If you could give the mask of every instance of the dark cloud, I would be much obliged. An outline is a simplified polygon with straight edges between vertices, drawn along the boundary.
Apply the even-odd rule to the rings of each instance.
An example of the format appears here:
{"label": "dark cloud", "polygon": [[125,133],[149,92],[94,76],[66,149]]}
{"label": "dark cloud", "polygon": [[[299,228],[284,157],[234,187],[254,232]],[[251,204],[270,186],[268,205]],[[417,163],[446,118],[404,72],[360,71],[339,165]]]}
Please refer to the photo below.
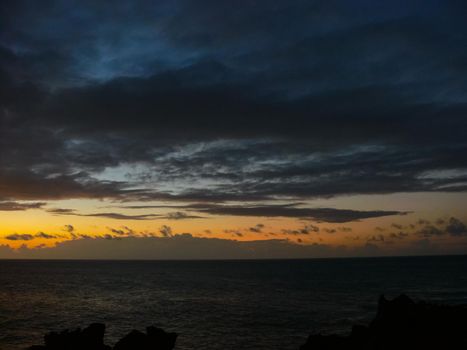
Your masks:
{"label": "dark cloud", "polygon": [[379,235],[374,235],[367,237],[367,242],[385,242],[385,236],[381,234],[377,234]]}
{"label": "dark cloud", "polygon": [[231,234],[231,236],[236,237],[242,237],[244,236],[242,232],[240,230],[232,229],[226,229],[222,232],[229,234]]}
{"label": "dark cloud", "polygon": [[[104,3],[84,1],[74,5],[61,1],[42,3],[18,0],[0,3],[0,149],[7,151],[0,154],[0,198],[10,201],[27,200],[40,201],[75,198],[109,198],[117,200],[164,200],[220,202],[230,201],[289,200],[357,194],[378,194],[427,191],[466,192],[467,174],[449,171],[467,169],[467,143],[465,138],[467,103],[464,92],[467,87],[467,26],[462,15],[465,6],[454,0],[443,1],[385,2],[377,5],[361,0],[349,6],[348,1],[258,1],[245,4],[237,12],[224,2],[215,1],[143,2],[114,1],[110,13]],[[317,221],[342,222],[381,216],[382,212],[340,212],[337,218],[329,212],[315,212]],[[101,176],[104,169],[127,165],[131,169],[119,170],[119,182]],[[135,162],[143,167],[133,174]]]}
{"label": "dark cloud", "polygon": [[298,229],[284,229],[281,231],[283,234],[292,235],[307,235],[313,233],[317,233],[321,230],[320,229],[318,226],[307,224],[309,225],[304,225],[302,228]]}
{"label": "dark cloud", "polygon": [[17,233],[13,234],[7,235],[6,234],[5,239],[13,241],[19,241],[17,240],[28,241],[34,239],[34,235],[28,234],[16,234]]}
{"label": "dark cloud", "polygon": [[73,214],[76,215],[81,216],[98,217],[114,219],[119,220],[151,220],[160,216],[158,215],[153,214],[141,215],[127,215],[119,213],[97,213],[93,214]]}
{"label": "dark cloud", "polygon": [[108,240],[117,240],[121,239],[121,237],[110,235],[112,234],[104,234],[102,237],[103,239]]}
{"label": "dark cloud", "polygon": [[328,208],[306,208],[298,207],[294,204],[278,205],[258,205],[254,206],[248,205],[239,206],[215,205],[206,205],[200,204],[198,205],[188,206],[193,210],[214,215],[254,216],[265,217],[284,217],[306,219],[314,220],[320,222],[341,223],[354,221],[358,221],[364,219],[372,218],[395,215],[402,215],[406,214],[405,212],[393,211],[363,211]]}
{"label": "dark cloud", "polygon": [[443,230],[435,226],[431,225],[426,225],[417,232],[417,234],[418,234],[425,237],[438,236],[444,235],[445,233]]}
{"label": "dark cloud", "polygon": [[135,236],[136,234],[136,232],[132,229],[126,226],[122,226],[122,227],[117,229],[109,227],[108,228],[109,231],[114,234],[121,236]]}
{"label": "dark cloud", "polygon": [[257,233],[262,233],[262,231],[265,226],[265,225],[260,223],[260,224],[255,225],[254,227],[250,227],[249,230],[250,232]]}
{"label": "dark cloud", "polygon": [[61,210],[55,211],[57,210],[52,211],[54,214],[70,216],[96,217],[113,219],[118,220],[151,220],[162,217],[155,214],[135,215],[128,215],[119,213],[109,212],[100,213],[86,214],[77,213],[73,210]]}
{"label": "dark cloud", "polygon": [[[391,244],[398,240],[405,240],[411,237],[416,239],[421,244],[427,244],[442,238],[450,236],[460,238],[467,237],[467,225],[461,220],[451,216],[449,219],[438,219],[430,221],[424,219],[420,219],[414,223],[405,225],[391,224],[389,229],[378,227],[374,230],[380,233],[368,237],[368,240],[375,242],[379,241]],[[388,230],[388,234],[382,234],[382,232],[386,232]],[[393,229],[397,229],[397,231],[390,232]]]}
{"label": "dark cloud", "polygon": [[60,238],[60,236],[46,233],[44,232],[39,232],[35,234],[18,234],[16,233],[5,236],[5,239],[13,241],[30,241],[36,238],[49,239],[53,239]]}
{"label": "dark cloud", "polygon": [[446,228],[446,232],[451,235],[454,236],[467,236],[467,225],[458,219],[454,217],[451,217],[448,222]]}
{"label": "dark cloud", "polygon": [[51,239],[55,239],[59,237],[56,235],[54,235],[42,232],[37,233],[34,237],[36,238]]}
{"label": "dark cloud", "polygon": [[424,225],[428,225],[432,223],[428,220],[424,219],[419,219],[417,223],[417,224],[422,226]]}
{"label": "dark cloud", "polygon": [[204,217],[194,215],[190,215],[184,212],[176,211],[178,212],[172,212],[167,214],[164,218],[170,220],[178,220],[193,219],[197,219],[202,218]]}
{"label": "dark cloud", "polygon": [[159,229],[159,233],[164,237],[166,238],[171,237],[173,236],[172,232],[172,228],[171,227],[166,225],[162,225]]}
{"label": "dark cloud", "polygon": [[[405,226],[397,224],[392,224],[390,228],[395,228],[399,230],[398,232],[390,232],[389,237],[397,239],[404,239],[412,234],[428,238],[448,236],[458,237],[467,236],[467,225],[461,220],[455,217],[451,217],[448,219],[435,219],[433,224],[430,220],[420,219],[414,224],[410,224]],[[383,232],[384,228],[377,228],[377,231]]]}
{"label": "dark cloud", "polygon": [[[133,191],[126,192],[122,188],[123,184],[109,181],[98,181],[89,177],[86,173],[52,175],[47,173],[43,174],[33,173],[26,169],[16,170],[13,172],[0,168],[0,197],[7,198],[12,198],[22,200],[33,200],[37,199],[44,200],[58,199],[79,198],[103,198],[107,197],[114,198],[122,197],[126,194],[131,195]],[[30,163],[23,166],[31,166],[36,165],[35,163]],[[5,147],[10,149],[14,146],[10,145]],[[62,168],[61,171],[67,171],[67,168]],[[54,165],[60,168],[60,163]]]}
{"label": "dark cloud", "polygon": [[[189,234],[177,234],[172,237],[146,237],[142,238],[130,237],[115,237],[111,235],[104,237],[91,238],[91,237],[62,242],[53,248],[29,249],[25,247],[18,250],[13,250],[6,246],[0,246],[0,258],[59,259],[153,259],[245,259],[310,258],[356,256],[372,256],[393,254],[408,255],[445,254],[445,250],[428,240],[420,240],[406,247],[402,247],[396,251],[387,250],[388,246],[381,247],[377,244],[368,242],[363,245],[349,247],[343,246],[334,246],[323,244],[298,244],[292,241],[279,239],[255,241],[242,241],[212,238],[199,238]],[[455,253],[465,252],[465,246],[457,246],[450,252]]]}
{"label": "dark cloud", "polygon": [[405,232],[401,232],[403,231],[395,233],[390,233],[390,238],[397,239],[404,239],[409,236],[409,234]]}
{"label": "dark cloud", "polygon": [[159,217],[159,215],[152,214],[140,215],[127,215],[119,213],[96,213],[94,214],[79,214],[79,216],[100,217],[104,218],[108,218],[118,220],[152,220],[155,218]]}
{"label": "dark cloud", "polygon": [[390,225],[392,226],[391,227],[396,229],[401,230],[405,227],[404,226],[399,224],[394,223]]}
{"label": "dark cloud", "polygon": [[76,228],[72,225],[68,224],[64,226],[64,230],[69,233],[74,233],[75,229]]}
{"label": "dark cloud", "polygon": [[234,240],[211,238],[199,238],[187,233],[175,235],[171,237],[148,237],[144,238],[107,236],[98,238],[79,239],[60,243],[55,248],[29,249],[25,248],[15,252],[9,248],[0,246],[0,258],[44,258],[53,259],[57,258],[76,259],[240,259],[262,259],[295,257],[321,257],[330,255],[343,256],[350,254],[365,254],[365,252],[342,248],[339,249],[324,245],[301,245],[285,240],[271,240],[242,242]]}
{"label": "dark cloud", "polygon": [[52,209],[47,209],[47,212],[58,215],[66,215],[75,213],[75,209],[61,208],[50,208]]}
{"label": "dark cloud", "polygon": [[21,202],[22,203],[16,202],[6,202],[0,201],[0,211],[22,211],[32,209],[39,209],[43,207],[43,206],[47,204],[43,202],[27,203]]}

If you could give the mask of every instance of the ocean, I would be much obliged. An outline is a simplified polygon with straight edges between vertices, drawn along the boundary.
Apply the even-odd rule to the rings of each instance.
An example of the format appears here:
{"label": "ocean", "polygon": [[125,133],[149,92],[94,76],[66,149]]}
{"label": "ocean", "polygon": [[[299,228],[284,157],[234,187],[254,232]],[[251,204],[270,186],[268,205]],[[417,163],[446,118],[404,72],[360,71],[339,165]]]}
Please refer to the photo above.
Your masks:
{"label": "ocean", "polygon": [[15,350],[42,343],[43,336],[47,331],[88,326],[91,322],[104,322],[107,326],[107,342],[111,344],[134,328],[142,330],[149,325],[155,325],[180,334],[175,348],[181,350],[207,349],[297,350],[311,332],[346,333],[354,323],[368,322],[375,315],[379,294],[393,298],[403,292],[415,299],[423,299],[446,304],[467,304],[467,256],[447,256],[443,257],[420,257],[250,261],[19,261],[7,260],[0,261],[0,350]]}

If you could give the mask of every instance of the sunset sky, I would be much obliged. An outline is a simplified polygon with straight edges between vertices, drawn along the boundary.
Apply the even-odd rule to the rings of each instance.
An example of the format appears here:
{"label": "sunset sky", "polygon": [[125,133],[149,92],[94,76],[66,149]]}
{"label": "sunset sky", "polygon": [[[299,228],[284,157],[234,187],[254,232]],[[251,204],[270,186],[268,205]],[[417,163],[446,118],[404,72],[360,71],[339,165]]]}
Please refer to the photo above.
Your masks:
{"label": "sunset sky", "polygon": [[5,0],[0,2],[0,258],[184,259],[275,258],[449,254],[467,254],[467,2],[460,0],[390,0],[251,1],[237,2],[204,0],[130,1],[45,1]]}

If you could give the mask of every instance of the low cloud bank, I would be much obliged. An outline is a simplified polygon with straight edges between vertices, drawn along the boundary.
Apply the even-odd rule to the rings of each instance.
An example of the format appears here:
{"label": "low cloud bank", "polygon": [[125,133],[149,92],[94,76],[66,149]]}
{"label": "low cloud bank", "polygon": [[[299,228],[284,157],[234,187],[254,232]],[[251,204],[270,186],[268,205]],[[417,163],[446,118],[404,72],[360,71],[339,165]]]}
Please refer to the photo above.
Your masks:
{"label": "low cloud bank", "polygon": [[26,259],[164,259],[182,260],[187,259],[265,259],[288,258],[312,258],[358,256],[395,255],[453,254],[465,252],[466,246],[451,247],[448,251],[432,242],[421,244],[417,241],[395,251],[385,250],[374,244],[366,244],[355,247],[341,245],[337,246],[315,243],[310,245],[300,244],[284,239],[262,240],[244,242],[232,240],[213,238],[200,238],[187,233],[164,237],[118,237],[108,236],[100,238],[84,238],[58,243],[55,247],[29,248],[23,246],[16,250],[4,245],[0,247],[0,258],[9,259],[21,258]]}

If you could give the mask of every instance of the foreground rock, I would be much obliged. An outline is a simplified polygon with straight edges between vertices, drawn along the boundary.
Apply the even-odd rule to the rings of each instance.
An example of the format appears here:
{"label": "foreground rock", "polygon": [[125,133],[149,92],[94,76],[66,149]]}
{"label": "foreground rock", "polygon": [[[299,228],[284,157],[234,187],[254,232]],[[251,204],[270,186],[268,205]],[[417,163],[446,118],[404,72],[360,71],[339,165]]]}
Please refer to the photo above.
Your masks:
{"label": "foreground rock", "polygon": [[148,327],[146,334],[136,330],[134,330],[127,335],[119,341],[117,343],[114,348],[114,350],[171,350],[174,348],[177,336],[177,334],[173,333],[167,333],[163,330],[159,328],[153,327]]}
{"label": "foreground rock", "polygon": [[[310,335],[306,343],[299,350],[372,350],[425,349],[453,350],[462,349],[467,350],[467,307],[459,306],[446,306],[420,302],[416,303],[406,296],[402,295],[390,301],[383,297],[379,299],[377,315],[368,326],[360,325],[354,326],[349,336],[325,335]],[[117,342],[113,348],[104,344],[105,325],[96,323],[82,330],[78,329],[73,331],[51,332],[44,337],[45,345],[33,346],[27,350],[173,350],[178,334],[166,332],[160,328],[148,327],[145,333],[134,330]]]}
{"label": "foreground rock", "polygon": [[310,335],[306,343],[299,350],[328,350],[353,349],[366,350],[423,349],[444,349],[448,350],[467,349],[467,308],[460,306],[450,306],[436,305],[423,302],[416,303],[406,296],[402,295],[390,301],[381,296],[379,301],[377,314],[374,320],[367,326],[354,326],[349,336],[324,335]]}
{"label": "foreground rock", "polygon": [[44,338],[45,345],[34,345],[27,350],[117,350],[171,350],[174,348],[177,336],[177,333],[168,333],[161,329],[156,327],[148,327],[145,333],[134,330],[124,337],[113,347],[104,344],[105,324],[95,323],[82,330],[78,328],[72,331],[66,330],[59,333],[55,332],[48,333]]}

